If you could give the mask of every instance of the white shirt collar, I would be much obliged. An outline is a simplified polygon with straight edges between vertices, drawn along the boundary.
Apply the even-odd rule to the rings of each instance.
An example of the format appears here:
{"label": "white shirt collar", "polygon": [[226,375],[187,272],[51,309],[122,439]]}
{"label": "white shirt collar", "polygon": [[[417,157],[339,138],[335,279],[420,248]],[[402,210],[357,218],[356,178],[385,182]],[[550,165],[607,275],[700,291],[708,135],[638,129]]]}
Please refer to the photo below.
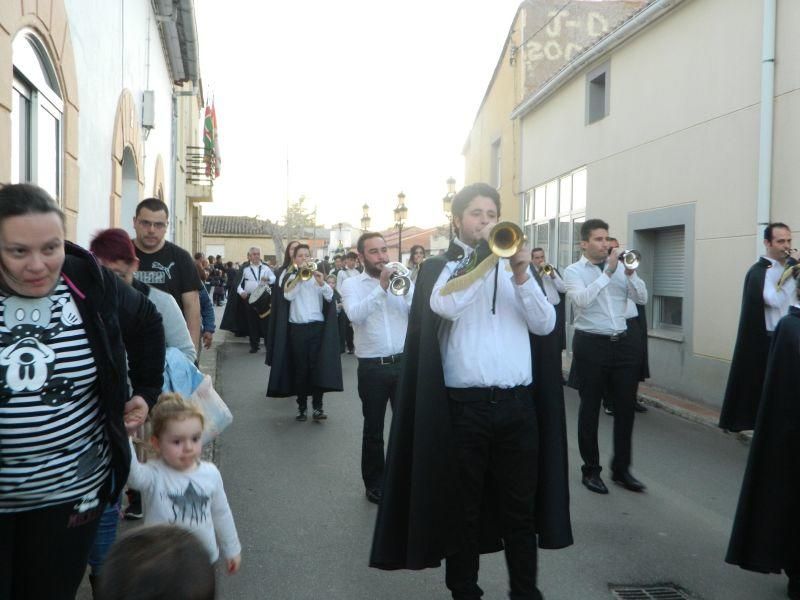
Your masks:
{"label": "white shirt collar", "polygon": [[761,257],[769,261],[773,267],[776,266],[782,266],[778,261],[769,257],[769,256],[764,255]]}
{"label": "white shirt collar", "polygon": [[464,256],[469,256],[474,250],[474,248],[468,245],[457,237],[455,237],[453,242],[464,250]]}

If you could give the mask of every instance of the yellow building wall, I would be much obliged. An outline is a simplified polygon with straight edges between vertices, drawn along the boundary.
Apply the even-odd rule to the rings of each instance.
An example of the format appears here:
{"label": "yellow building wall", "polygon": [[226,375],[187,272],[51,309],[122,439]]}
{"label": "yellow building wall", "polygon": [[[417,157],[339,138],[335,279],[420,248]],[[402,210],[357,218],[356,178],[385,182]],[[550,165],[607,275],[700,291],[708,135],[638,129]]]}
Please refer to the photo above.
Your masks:
{"label": "yellow building wall", "polygon": [[262,258],[275,255],[275,251],[273,238],[269,237],[220,236],[215,236],[203,235],[202,251],[206,254],[206,247],[223,245],[225,250],[222,254],[224,262],[230,261],[242,263],[247,260],[247,253],[250,247],[257,246],[261,248],[262,254]]}

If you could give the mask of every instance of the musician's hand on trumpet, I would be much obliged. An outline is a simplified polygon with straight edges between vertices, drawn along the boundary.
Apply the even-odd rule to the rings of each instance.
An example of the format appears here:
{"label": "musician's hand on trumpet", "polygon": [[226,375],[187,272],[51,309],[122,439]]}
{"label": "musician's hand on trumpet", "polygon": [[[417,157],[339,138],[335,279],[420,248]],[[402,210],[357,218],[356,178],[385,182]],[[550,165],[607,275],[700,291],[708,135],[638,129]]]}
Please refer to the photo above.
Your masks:
{"label": "musician's hand on trumpet", "polygon": [[388,290],[389,285],[392,274],[395,272],[395,269],[386,267],[386,264],[381,264],[381,271],[379,279],[379,283],[384,291]]}
{"label": "musician's hand on trumpet", "polygon": [[518,286],[524,284],[530,277],[529,271],[530,263],[530,249],[527,245],[523,243],[517,252],[508,258],[514,275],[515,282]]}
{"label": "musician's hand on trumpet", "polygon": [[321,287],[325,285],[325,281],[324,276],[322,272],[318,270],[317,270],[313,272],[313,277],[317,284]]}

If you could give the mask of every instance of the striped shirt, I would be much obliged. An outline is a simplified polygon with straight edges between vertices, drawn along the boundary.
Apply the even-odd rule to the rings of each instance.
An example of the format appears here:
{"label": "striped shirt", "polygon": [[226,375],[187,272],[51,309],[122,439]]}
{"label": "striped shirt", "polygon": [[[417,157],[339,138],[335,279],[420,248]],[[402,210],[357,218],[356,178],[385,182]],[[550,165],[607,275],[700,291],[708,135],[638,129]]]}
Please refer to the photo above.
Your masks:
{"label": "striped shirt", "polygon": [[0,513],[28,510],[69,502],[94,493],[104,482],[110,470],[110,448],[105,429],[105,417],[100,409],[96,366],[81,316],[65,282],[61,279],[54,291],[43,299],[0,295]]}

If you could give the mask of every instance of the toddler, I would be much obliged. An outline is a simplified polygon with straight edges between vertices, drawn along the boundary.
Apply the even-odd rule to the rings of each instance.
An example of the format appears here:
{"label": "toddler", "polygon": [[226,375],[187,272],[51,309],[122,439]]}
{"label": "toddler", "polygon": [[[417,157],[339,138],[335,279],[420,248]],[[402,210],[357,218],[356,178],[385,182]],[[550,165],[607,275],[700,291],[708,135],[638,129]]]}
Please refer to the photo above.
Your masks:
{"label": "toddler", "polygon": [[211,563],[217,562],[220,553],[217,543],[217,536],[230,574],[237,573],[241,560],[241,547],[230,508],[224,490],[220,472],[214,464],[200,460],[201,440],[205,420],[201,410],[178,394],[163,393],[151,413],[152,435],[150,442],[159,455],[157,459],[142,463],[137,460],[131,440],[131,469],[128,483],[131,487],[140,490],[145,508],[145,525],[172,524],[189,529],[198,537],[208,551]]}

